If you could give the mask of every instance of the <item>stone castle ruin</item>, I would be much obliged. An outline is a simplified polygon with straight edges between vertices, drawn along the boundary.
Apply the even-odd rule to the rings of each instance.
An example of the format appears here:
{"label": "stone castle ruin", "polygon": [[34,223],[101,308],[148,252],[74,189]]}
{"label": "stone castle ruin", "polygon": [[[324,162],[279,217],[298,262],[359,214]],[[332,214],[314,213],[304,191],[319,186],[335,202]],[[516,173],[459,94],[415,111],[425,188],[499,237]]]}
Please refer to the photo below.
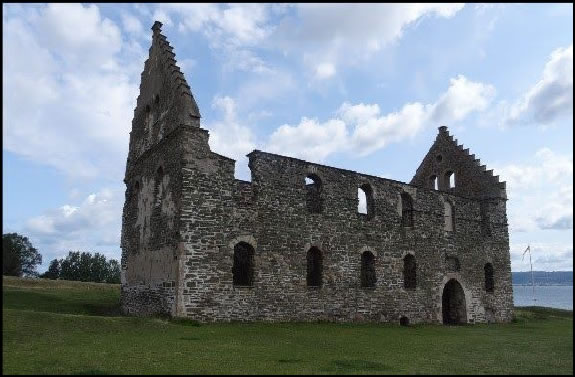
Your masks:
{"label": "stone castle ruin", "polygon": [[[409,184],[255,150],[248,154],[252,182],[234,179],[235,161],[210,151],[207,130],[200,128],[200,113],[189,86],[176,63],[174,51],[161,31],[161,22],[154,23],[152,44],[141,78],[140,93],[134,113],[125,178],[126,189],[122,231],[122,307],[125,314],[182,316],[202,321],[357,321],[406,323],[475,323],[511,321],[513,308],[505,184],[452,138],[446,127],[440,127],[437,137]],[[358,187],[366,195],[367,213],[358,213]]]}

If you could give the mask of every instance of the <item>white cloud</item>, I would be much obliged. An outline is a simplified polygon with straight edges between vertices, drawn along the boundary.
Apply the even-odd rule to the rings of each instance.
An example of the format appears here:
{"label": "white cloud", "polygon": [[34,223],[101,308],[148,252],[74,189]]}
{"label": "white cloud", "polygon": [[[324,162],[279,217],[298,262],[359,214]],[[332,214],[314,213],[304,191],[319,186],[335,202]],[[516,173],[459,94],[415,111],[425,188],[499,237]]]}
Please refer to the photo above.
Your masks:
{"label": "white cloud", "polygon": [[274,153],[282,154],[305,159],[309,161],[321,162],[329,155],[339,150],[344,148],[347,141],[347,132],[345,123],[341,120],[336,119],[330,120],[324,123],[320,123],[315,119],[309,119],[304,117],[297,126],[292,126],[285,124],[276,129],[270,137],[265,150]]}
{"label": "white cloud", "polygon": [[527,164],[511,164],[495,168],[502,180],[507,182],[507,191],[509,200],[508,217],[511,231],[520,232],[526,232],[541,229],[573,229],[573,160],[572,155],[563,155],[555,153],[547,148],[542,148],[534,154],[534,162]]}
{"label": "white cloud", "polygon": [[93,4],[85,6],[78,4],[60,4],[56,3],[47,5],[36,20],[38,28],[41,33],[36,34],[41,44],[51,50],[55,50],[67,60],[76,65],[80,64],[101,65],[109,64],[113,57],[122,48],[122,41],[120,29],[109,19],[101,17],[98,7]]}
{"label": "white cloud", "polygon": [[433,15],[444,18],[451,18],[465,5],[461,4],[312,4],[307,3],[295,5],[295,14],[284,18],[271,37],[274,46],[278,46],[287,53],[302,54],[305,62],[315,69],[320,62],[331,61],[334,67],[342,63],[353,63],[368,56],[400,38],[407,27],[426,16]]}
{"label": "white cloud", "polygon": [[387,114],[384,116],[379,116],[379,109],[368,118],[362,114],[362,117],[357,117],[358,107],[362,110],[369,106],[361,104],[354,106],[344,103],[340,108],[339,112],[344,119],[348,119],[349,124],[353,126],[354,130],[350,141],[352,149],[362,157],[384,147],[390,143],[399,141],[413,137],[421,130],[428,119],[429,106],[422,105],[421,103],[409,103],[403,106],[400,111]]}
{"label": "white cloud", "polygon": [[461,4],[299,4],[290,5],[248,4],[178,4],[160,4],[155,12],[156,18],[168,25],[176,24],[181,32],[200,32],[207,38],[212,48],[220,50],[229,69],[239,69],[256,72],[271,68],[254,50],[259,49],[278,50],[301,57],[318,79],[327,79],[333,76],[339,63],[343,61],[348,62],[367,57],[384,46],[398,40],[406,28],[426,16],[435,16],[445,18],[452,18],[465,5]]}
{"label": "white cloud", "polygon": [[216,96],[212,103],[212,108],[220,112],[222,116],[220,120],[208,123],[206,127],[210,132],[209,142],[211,150],[217,153],[236,160],[236,177],[244,179],[249,179],[249,172],[247,169],[247,161],[246,154],[252,151],[255,147],[254,135],[250,129],[240,123],[237,114],[235,101],[230,96]]}
{"label": "white cloud", "polygon": [[523,258],[523,254],[529,244],[531,251],[531,258],[533,265],[533,270],[542,271],[565,271],[573,269],[573,247],[572,243],[549,242],[533,242],[531,243],[515,243],[510,245],[510,249],[511,265],[512,271],[530,271],[529,257],[528,252]]}
{"label": "white cloud", "polygon": [[120,178],[123,173],[123,166],[117,161],[124,161],[127,151],[129,134],[138,87],[139,75],[146,52],[136,43],[123,43],[119,29],[110,20],[102,17],[96,5],[62,4],[50,4],[34,8],[24,8],[4,18],[3,91],[11,94],[3,99],[3,126],[4,148],[37,162],[55,167],[71,176],[82,177],[110,176]]}
{"label": "white cloud", "polygon": [[336,72],[335,68],[333,64],[328,62],[326,62],[319,64],[316,68],[316,78],[321,80],[329,78],[333,76]]}
{"label": "white cloud", "polygon": [[459,121],[466,117],[472,111],[484,111],[491,102],[495,95],[496,90],[492,85],[469,81],[462,75],[458,75],[457,77],[450,80],[450,86],[446,93],[444,93],[433,107],[432,118],[433,121],[440,124],[448,124]]}
{"label": "white cloud", "polygon": [[[455,123],[463,119],[472,112],[484,110],[493,97],[495,89],[490,85],[470,81],[461,74],[451,81],[448,90],[440,96],[437,102],[430,104],[423,104],[418,102],[404,104],[400,110],[382,115],[378,104],[357,104],[343,103],[338,110],[334,119],[322,123],[314,119],[304,118],[297,126],[281,125],[271,136],[266,149],[272,151],[321,162],[331,154],[339,152],[351,152],[355,155],[365,156],[392,143],[412,138],[431,122],[438,123],[448,122]],[[467,99],[458,99],[459,95]]]}
{"label": "white cloud", "polygon": [[81,202],[73,205],[67,204],[55,209],[48,210],[40,215],[27,220],[24,230],[43,256],[43,265],[47,266],[51,259],[64,257],[70,250],[93,251],[105,252],[108,258],[120,259],[120,240],[121,216],[124,196],[122,187],[106,188],[89,195]]}
{"label": "white cloud", "polygon": [[270,69],[264,61],[250,49],[258,47],[263,40],[267,38],[273,28],[269,22],[272,10],[269,5],[261,4],[192,4],[172,3],[172,4],[159,4],[155,14],[160,21],[164,20],[169,27],[175,21],[178,25],[178,29],[182,32],[200,32],[208,39],[210,46],[223,52],[224,68],[229,70],[238,69],[247,71],[260,72]]}
{"label": "white cloud", "polygon": [[558,48],[552,52],[549,60],[545,65],[541,79],[527,91],[525,95],[514,103],[510,104],[504,102],[500,103],[497,116],[503,118],[499,125],[504,126],[520,123],[527,123],[548,124],[561,117],[573,114],[573,44],[566,48]]}
{"label": "white cloud", "polygon": [[158,11],[167,15],[178,16],[181,31],[187,31],[202,32],[216,48],[226,45],[244,46],[256,44],[268,35],[271,27],[267,24],[270,16],[269,6],[262,4],[195,4],[174,3],[159,5]]}

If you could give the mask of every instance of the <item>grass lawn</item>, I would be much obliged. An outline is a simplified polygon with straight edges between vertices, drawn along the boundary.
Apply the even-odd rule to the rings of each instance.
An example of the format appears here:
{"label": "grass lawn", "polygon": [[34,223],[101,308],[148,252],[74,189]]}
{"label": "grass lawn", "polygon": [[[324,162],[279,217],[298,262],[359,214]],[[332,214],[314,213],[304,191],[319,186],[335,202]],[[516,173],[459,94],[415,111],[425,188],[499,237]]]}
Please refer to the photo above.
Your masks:
{"label": "grass lawn", "polygon": [[573,374],[573,311],[533,307],[516,309],[516,319],[513,324],[460,326],[420,325],[405,327],[394,325],[314,323],[235,323],[198,325],[192,321],[168,321],[164,319],[124,317],[118,315],[119,285],[23,279],[3,277],[3,374],[318,374]]}

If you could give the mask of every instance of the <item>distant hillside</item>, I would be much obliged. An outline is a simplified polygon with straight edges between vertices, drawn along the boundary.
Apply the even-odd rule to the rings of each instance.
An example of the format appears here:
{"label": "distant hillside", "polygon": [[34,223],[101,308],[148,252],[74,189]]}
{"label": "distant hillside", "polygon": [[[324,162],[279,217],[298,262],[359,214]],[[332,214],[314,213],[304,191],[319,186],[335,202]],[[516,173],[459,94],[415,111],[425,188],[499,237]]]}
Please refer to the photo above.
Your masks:
{"label": "distant hillside", "polygon": [[[535,285],[573,285],[573,271],[556,271],[552,272],[540,271],[533,271],[533,279]],[[520,285],[525,284],[531,284],[531,272],[512,272],[512,283]]]}

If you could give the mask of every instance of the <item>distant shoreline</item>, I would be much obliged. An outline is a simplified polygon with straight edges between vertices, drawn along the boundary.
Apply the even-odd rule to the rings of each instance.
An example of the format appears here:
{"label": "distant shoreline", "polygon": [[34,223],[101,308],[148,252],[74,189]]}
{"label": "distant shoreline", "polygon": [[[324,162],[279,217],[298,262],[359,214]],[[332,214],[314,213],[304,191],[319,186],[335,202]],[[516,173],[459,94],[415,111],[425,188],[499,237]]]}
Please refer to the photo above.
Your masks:
{"label": "distant shoreline", "polygon": [[512,285],[531,285],[531,281],[533,280],[535,285],[542,286],[573,286],[573,271],[556,271],[552,272],[540,271],[527,272],[521,271],[523,272],[512,272]]}

